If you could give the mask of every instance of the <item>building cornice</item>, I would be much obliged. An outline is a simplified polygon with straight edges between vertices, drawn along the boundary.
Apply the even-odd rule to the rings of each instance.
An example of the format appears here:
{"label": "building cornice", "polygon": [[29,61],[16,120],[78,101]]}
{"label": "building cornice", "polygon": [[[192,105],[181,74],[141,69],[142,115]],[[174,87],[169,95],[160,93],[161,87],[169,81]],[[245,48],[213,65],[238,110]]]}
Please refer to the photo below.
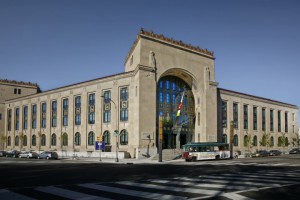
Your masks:
{"label": "building cornice", "polygon": [[12,80],[4,79],[0,79],[0,84],[10,85],[17,86],[22,86],[34,88],[39,88],[38,84],[36,83],[27,82]]}
{"label": "building cornice", "polygon": [[167,37],[162,34],[157,34],[151,31],[146,31],[142,28],[137,36],[137,37],[132,46],[126,57],[125,62],[126,63],[136,46],[140,38],[144,38],[151,39],[155,41],[157,41],[182,49],[190,51],[209,58],[214,59],[215,59],[214,54],[214,52],[207,49],[200,48],[199,46],[194,46],[190,44],[185,43],[180,40],[176,40],[172,38]]}
{"label": "building cornice", "polygon": [[221,88],[218,88],[218,89],[221,94],[225,94],[234,96],[236,97],[245,98],[256,101],[260,101],[266,103],[270,103],[275,104],[281,106],[286,106],[295,109],[299,109],[298,106],[291,104],[278,101],[262,97],[260,97],[252,95],[239,92],[225,89]]}

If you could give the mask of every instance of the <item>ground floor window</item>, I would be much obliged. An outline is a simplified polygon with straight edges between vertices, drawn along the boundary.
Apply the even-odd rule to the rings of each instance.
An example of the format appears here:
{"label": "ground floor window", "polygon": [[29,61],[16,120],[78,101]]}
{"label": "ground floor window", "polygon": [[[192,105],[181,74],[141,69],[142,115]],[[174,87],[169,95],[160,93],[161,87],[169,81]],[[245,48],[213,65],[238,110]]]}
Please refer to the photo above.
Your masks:
{"label": "ground floor window", "polygon": [[128,143],[128,132],[126,130],[122,130],[120,133],[120,144],[123,145],[127,145]]}

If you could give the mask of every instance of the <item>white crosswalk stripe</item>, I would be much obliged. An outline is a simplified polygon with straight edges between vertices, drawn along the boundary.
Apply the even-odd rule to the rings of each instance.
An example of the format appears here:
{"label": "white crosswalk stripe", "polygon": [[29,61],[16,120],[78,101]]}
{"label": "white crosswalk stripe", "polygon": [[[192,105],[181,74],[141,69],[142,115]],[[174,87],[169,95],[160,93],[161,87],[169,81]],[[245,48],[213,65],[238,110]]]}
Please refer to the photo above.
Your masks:
{"label": "white crosswalk stripe", "polygon": [[[176,177],[160,179],[149,179],[137,181],[121,181],[105,183],[90,183],[78,184],[71,186],[43,186],[32,188],[33,192],[36,191],[54,196],[72,199],[95,200],[104,200],[129,197],[132,199],[156,199],[165,200],[176,199],[180,200],[185,199],[189,199],[196,200],[219,196],[234,200],[242,199],[247,200],[251,199],[242,195],[242,192],[257,191],[262,189],[282,187],[283,186],[300,184],[300,170],[287,171],[263,170],[264,171],[253,172],[229,173],[210,175],[204,175],[192,178],[186,177]],[[0,200],[15,199],[20,199],[31,200],[35,199],[28,196],[17,193],[17,191],[10,191],[6,189],[0,189]]]}

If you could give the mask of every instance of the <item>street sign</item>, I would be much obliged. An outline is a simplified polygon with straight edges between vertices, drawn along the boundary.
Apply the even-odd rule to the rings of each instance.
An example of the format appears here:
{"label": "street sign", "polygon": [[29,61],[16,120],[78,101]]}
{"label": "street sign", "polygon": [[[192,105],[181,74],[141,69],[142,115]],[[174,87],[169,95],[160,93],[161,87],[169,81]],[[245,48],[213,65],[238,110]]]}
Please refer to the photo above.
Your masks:
{"label": "street sign", "polygon": [[105,148],[105,142],[101,141],[102,142],[96,141],[95,144],[95,150],[104,150]]}
{"label": "street sign", "polygon": [[117,130],[114,131],[114,135],[116,138],[119,134],[119,131]]}

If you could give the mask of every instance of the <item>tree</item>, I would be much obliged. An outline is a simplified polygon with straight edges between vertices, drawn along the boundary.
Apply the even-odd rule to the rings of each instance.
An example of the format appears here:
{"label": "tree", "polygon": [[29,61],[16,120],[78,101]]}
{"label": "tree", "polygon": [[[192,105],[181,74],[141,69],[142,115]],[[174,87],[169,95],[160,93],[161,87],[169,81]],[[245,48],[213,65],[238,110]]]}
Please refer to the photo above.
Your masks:
{"label": "tree", "polygon": [[0,137],[2,145],[3,149],[3,151],[6,143],[7,137],[5,135],[1,135],[1,139]]}
{"label": "tree", "polygon": [[268,146],[269,147],[271,142],[270,139],[270,133],[266,134],[268,133],[264,133],[260,142],[259,141],[260,145],[260,146],[267,147],[268,150]]}
{"label": "tree", "polygon": [[19,142],[20,152],[23,146],[23,142],[24,136],[23,132],[20,132],[19,135]]}
{"label": "tree", "polygon": [[278,142],[278,146],[281,146],[283,150],[284,153],[284,147],[289,145],[291,143],[288,142],[288,138],[286,137],[286,133],[282,133],[282,135],[283,136],[279,137]]}
{"label": "tree", "polygon": [[42,135],[41,131],[38,131],[38,134],[39,140],[38,144],[39,154],[40,152],[42,139]]}
{"label": "tree", "polygon": [[251,150],[253,146],[252,139],[251,135],[247,134],[246,136],[245,134],[244,141],[244,146],[247,147],[248,147],[248,152],[250,156],[251,154]]}

